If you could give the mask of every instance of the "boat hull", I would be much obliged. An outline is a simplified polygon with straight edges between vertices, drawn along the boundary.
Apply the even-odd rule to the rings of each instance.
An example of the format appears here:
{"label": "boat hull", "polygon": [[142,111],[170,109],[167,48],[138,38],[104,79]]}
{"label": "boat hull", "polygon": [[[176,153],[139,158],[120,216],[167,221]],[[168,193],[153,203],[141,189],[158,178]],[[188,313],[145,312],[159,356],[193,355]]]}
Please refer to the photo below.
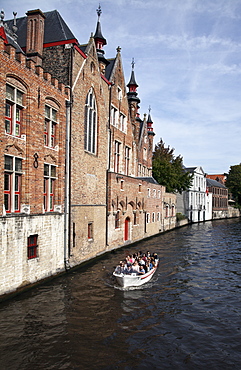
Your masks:
{"label": "boat hull", "polygon": [[157,268],[155,267],[145,274],[141,275],[137,274],[129,274],[131,275],[123,274],[118,274],[114,272],[113,274],[115,277],[119,285],[124,288],[129,287],[135,287],[140,286],[151,280],[151,279],[156,271]]}

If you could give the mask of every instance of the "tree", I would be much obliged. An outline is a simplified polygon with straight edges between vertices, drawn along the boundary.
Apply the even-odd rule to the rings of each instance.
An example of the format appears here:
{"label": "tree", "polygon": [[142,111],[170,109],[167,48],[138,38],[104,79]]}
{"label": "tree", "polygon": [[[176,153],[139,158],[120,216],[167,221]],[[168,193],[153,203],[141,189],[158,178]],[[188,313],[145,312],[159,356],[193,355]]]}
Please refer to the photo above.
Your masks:
{"label": "tree", "polygon": [[226,186],[232,194],[233,197],[238,204],[239,205],[241,206],[241,163],[238,165],[230,166],[230,168],[229,172],[227,176],[226,182],[225,184]]}
{"label": "tree", "polygon": [[155,150],[153,154],[153,160],[152,165],[153,177],[162,185],[166,186],[167,192],[175,193],[179,192],[179,193],[191,187],[193,175],[185,171],[183,164],[183,159],[180,155],[176,157],[174,155],[174,148],[166,147],[162,139],[155,146]]}

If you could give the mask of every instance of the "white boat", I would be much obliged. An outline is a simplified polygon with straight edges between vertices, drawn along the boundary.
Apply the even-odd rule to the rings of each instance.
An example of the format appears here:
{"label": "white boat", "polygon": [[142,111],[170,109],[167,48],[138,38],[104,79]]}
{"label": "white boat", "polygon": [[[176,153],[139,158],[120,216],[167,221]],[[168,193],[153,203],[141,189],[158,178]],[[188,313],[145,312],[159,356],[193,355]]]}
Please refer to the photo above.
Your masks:
{"label": "white boat", "polygon": [[129,274],[128,274],[113,272],[113,274],[115,277],[119,285],[124,288],[129,287],[135,287],[140,286],[149,281],[153,276],[157,269],[158,264],[156,267],[154,267],[146,273],[144,274],[133,273]]}

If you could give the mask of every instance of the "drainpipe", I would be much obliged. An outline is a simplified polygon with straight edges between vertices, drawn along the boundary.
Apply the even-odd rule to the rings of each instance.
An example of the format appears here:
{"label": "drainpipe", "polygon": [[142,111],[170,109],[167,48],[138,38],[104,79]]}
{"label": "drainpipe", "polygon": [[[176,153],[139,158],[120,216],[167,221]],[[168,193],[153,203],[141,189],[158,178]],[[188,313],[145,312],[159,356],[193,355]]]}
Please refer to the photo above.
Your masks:
{"label": "drainpipe", "polygon": [[71,240],[70,236],[71,228],[71,140],[72,106],[73,99],[72,88],[72,82],[73,60],[73,46],[70,51],[70,63],[69,74],[68,78],[70,85],[66,87],[68,87],[70,91],[69,96],[69,100],[66,101],[66,139],[65,148],[66,152],[65,157],[65,202],[64,223],[64,263],[66,272],[70,268],[69,264],[70,250],[70,244]]}
{"label": "drainpipe", "polygon": [[68,193],[69,205],[68,209],[69,213],[68,226],[68,258],[70,257],[71,253],[71,166],[71,158],[72,138],[72,116],[73,96],[73,61],[74,47],[73,44],[70,50],[70,68],[69,72],[70,92],[70,101],[69,122],[69,175],[68,179],[69,183],[69,191]]}
{"label": "drainpipe", "polygon": [[66,103],[66,133],[65,154],[65,192],[64,213],[64,262],[65,270],[67,271],[69,267],[68,264],[69,257],[69,253],[67,253],[69,242],[69,210],[70,212],[69,205],[69,191],[70,179],[69,175],[70,153],[70,119],[71,101],[67,100]]}
{"label": "drainpipe", "polygon": [[108,210],[109,192],[109,183],[108,176],[110,168],[111,150],[111,130],[110,125],[111,113],[111,109],[112,91],[112,87],[114,84],[115,83],[111,83],[109,86],[109,103],[108,122],[108,161],[106,175],[106,248],[109,244],[108,243]]}

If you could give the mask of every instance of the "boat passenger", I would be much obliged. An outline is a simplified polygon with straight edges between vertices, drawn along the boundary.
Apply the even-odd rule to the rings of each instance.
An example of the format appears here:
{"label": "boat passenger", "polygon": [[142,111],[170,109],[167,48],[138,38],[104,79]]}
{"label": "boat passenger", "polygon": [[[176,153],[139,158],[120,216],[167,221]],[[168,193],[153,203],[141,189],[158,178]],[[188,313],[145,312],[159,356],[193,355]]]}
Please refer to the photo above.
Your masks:
{"label": "boat passenger", "polygon": [[145,274],[146,272],[144,268],[145,267],[141,265],[139,270],[139,274]]}
{"label": "boat passenger", "polygon": [[119,265],[115,268],[115,272],[118,274],[124,273],[124,270],[125,266],[123,262],[124,261],[120,261]]}
{"label": "boat passenger", "polygon": [[145,265],[145,261],[141,258],[139,256],[138,261],[139,265],[145,266],[143,265]]}
{"label": "boat passenger", "polygon": [[148,273],[153,267],[152,263],[148,260],[146,264],[147,270]]}
{"label": "boat passenger", "polygon": [[133,272],[139,273],[140,266],[139,265],[137,261],[137,259],[132,266]]}
{"label": "boat passenger", "polygon": [[133,255],[131,255],[129,259],[129,261],[132,265],[135,261],[135,259]]}
{"label": "boat passenger", "polygon": [[124,273],[128,274],[132,274],[133,273],[133,269],[132,265],[128,265],[127,267],[127,271]]}

